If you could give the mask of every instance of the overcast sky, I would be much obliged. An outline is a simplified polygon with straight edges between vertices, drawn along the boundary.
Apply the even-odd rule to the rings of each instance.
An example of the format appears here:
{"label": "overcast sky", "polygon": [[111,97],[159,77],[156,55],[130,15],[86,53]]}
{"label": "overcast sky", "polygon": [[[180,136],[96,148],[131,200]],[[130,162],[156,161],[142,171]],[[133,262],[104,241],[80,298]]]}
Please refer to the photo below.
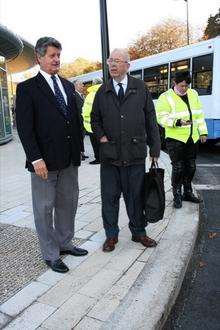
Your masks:
{"label": "overcast sky", "polygon": [[[94,60],[101,60],[100,24],[99,13],[99,0],[0,0],[0,23],[6,26],[14,32],[20,35],[34,45],[38,38],[46,35],[56,37],[63,45],[62,62],[69,62],[78,57],[82,57]],[[110,47],[112,49],[116,47],[125,47],[140,34],[148,30],[151,26],[156,24],[165,18],[170,17],[186,20],[186,2],[183,0],[107,0]],[[189,18],[191,26],[202,26],[204,27],[210,14],[215,15],[220,7],[220,0],[188,0],[189,6]]]}

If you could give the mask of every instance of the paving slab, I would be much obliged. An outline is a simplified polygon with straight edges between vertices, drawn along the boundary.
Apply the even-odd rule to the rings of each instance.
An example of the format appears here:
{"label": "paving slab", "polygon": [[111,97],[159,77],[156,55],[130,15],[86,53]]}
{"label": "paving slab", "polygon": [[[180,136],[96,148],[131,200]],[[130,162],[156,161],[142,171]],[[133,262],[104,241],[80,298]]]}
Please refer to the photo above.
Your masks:
{"label": "paving slab", "polygon": [[[172,193],[170,185],[171,166],[168,154],[162,153],[159,164],[166,169],[165,174],[166,208],[163,220],[155,224],[148,224],[147,229],[147,234],[157,240],[158,246],[153,249],[146,249],[142,244],[131,241],[131,234],[128,228],[128,219],[124,202],[121,197],[120,204],[119,225],[120,229],[119,240],[114,251],[110,253],[103,253],[102,246],[105,236],[101,216],[101,208],[99,166],[93,166],[89,165],[90,158],[83,163],[79,170],[80,195],[75,225],[75,244],[89,250],[89,255],[79,258],[68,255],[63,258],[71,270],[66,274],[57,274],[48,269],[41,259],[33,221],[30,191],[30,180],[29,175],[24,169],[24,154],[18,139],[15,133],[15,140],[8,144],[3,146],[3,156],[0,160],[0,173],[3,179],[0,191],[4,196],[0,202],[0,234],[4,239],[0,241],[0,251],[5,251],[0,256],[0,278],[5,280],[0,285],[0,321],[0,328],[6,325],[6,329],[39,329],[43,330],[94,329],[161,329],[164,321],[167,316],[178,293],[194,244],[197,233],[198,223],[198,210],[197,206],[184,202],[183,209],[174,211],[172,207]],[[85,137],[86,152],[92,159],[92,151],[88,138]],[[16,273],[22,281],[13,288]],[[1,265],[10,265],[7,274]],[[25,272],[30,276],[28,282]],[[145,167],[150,167],[148,161]]]}
{"label": "paving slab", "polygon": [[28,330],[33,330],[38,328],[44,320],[48,318],[55,310],[55,308],[54,307],[38,303],[35,303],[32,305],[23,312],[19,317],[14,320],[7,326],[6,326],[5,330],[11,329],[15,330],[19,330],[23,329]]}
{"label": "paving slab", "polygon": [[48,328],[48,329],[59,330],[69,330],[74,328],[75,326],[89,310],[96,300],[94,298],[90,298],[80,294],[75,294],[69,299],[54,313],[44,322],[43,321],[42,326]]}

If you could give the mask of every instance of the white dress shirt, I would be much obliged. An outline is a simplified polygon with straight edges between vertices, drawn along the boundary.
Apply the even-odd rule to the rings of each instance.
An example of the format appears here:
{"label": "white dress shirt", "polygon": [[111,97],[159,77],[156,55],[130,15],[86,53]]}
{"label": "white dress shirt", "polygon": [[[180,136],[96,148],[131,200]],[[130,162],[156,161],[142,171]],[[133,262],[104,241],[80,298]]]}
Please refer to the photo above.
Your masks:
{"label": "white dress shirt", "polygon": [[[43,76],[52,90],[55,95],[54,87],[53,82],[53,81],[50,74],[49,74],[42,70],[40,70],[41,75]],[[63,86],[58,75],[56,74],[55,76],[59,87],[61,91],[63,96],[66,103],[67,105],[67,96],[66,94]],[[32,165],[33,165],[39,161],[43,159],[38,159],[34,161],[33,160]]]}
{"label": "white dress shirt", "polygon": [[[53,81],[50,74],[49,74],[42,70],[40,70],[40,72],[47,82],[52,90],[55,95],[55,93],[54,88]],[[53,75],[55,76],[59,87],[63,95],[64,99],[67,105],[67,96],[65,92],[64,88],[58,75],[57,74]]]}
{"label": "white dress shirt", "polygon": [[[122,86],[124,91],[124,95],[125,93],[127,88],[128,80],[127,73],[126,75],[122,81],[119,82],[123,85]],[[118,82],[113,79],[113,85],[117,95],[118,95],[119,89],[120,87],[118,86]]]}

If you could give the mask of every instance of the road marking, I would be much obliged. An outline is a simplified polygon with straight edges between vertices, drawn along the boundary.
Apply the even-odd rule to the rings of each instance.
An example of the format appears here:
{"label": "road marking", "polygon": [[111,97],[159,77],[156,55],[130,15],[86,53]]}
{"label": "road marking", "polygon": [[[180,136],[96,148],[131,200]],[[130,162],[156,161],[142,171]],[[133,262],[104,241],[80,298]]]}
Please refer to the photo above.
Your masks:
{"label": "road marking", "polygon": [[220,167],[220,164],[197,164],[197,166],[204,167]]}
{"label": "road marking", "polygon": [[195,184],[194,186],[196,190],[220,190],[220,185],[210,185],[206,184],[208,185],[203,184],[199,185],[201,184]]}

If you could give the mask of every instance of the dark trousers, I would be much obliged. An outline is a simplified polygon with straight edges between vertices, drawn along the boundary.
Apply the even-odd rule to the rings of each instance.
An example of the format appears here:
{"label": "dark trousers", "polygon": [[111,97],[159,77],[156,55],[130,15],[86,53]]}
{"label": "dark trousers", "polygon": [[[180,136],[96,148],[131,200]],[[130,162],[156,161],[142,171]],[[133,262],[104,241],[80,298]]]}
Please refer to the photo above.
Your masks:
{"label": "dark trousers", "polygon": [[166,141],[166,145],[171,160],[172,168],[172,175],[171,182],[174,189],[179,188],[183,185],[185,190],[191,190],[191,183],[195,173],[196,169],[196,159],[198,144],[193,142],[192,138],[188,140],[186,144],[180,141],[168,138]]}
{"label": "dark trousers", "polygon": [[89,133],[90,141],[94,152],[94,156],[96,160],[99,160],[99,143],[94,133]]}
{"label": "dark trousers", "polygon": [[101,190],[103,223],[107,238],[117,237],[119,232],[118,222],[120,198],[122,192],[125,203],[127,212],[129,219],[129,227],[133,235],[141,236],[146,234],[144,221],[143,208],[143,186],[144,182],[145,166],[144,164],[138,165],[133,165],[125,167],[121,167],[107,164],[101,164]]}

